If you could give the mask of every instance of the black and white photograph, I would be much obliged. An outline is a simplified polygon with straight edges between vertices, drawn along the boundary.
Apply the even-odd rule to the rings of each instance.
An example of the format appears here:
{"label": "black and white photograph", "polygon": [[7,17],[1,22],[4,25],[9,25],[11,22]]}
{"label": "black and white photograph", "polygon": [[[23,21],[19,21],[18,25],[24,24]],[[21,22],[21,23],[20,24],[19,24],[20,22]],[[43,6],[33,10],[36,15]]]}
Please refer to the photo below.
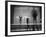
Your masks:
{"label": "black and white photograph", "polygon": [[8,2],[7,5],[7,14],[8,12],[7,17],[7,21],[8,23],[7,24],[8,28],[7,26],[8,34],[9,35],[19,35],[32,34],[40,34],[44,33],[44,4],[38,3],[28,3],[24,2],[26,3],[22,2]]}
{"label": "black and white photograph", "polygon": [[10,15],[11,19],[11,32],[24,31],[41,31],[42,29],[42,16],[40,15],[42,15],[41,11],[41,7],[40,6],[36,7],[38,6],[27,6],[15,5],[11,5],[11,11],[10,9],[11,13],[11,17]]}

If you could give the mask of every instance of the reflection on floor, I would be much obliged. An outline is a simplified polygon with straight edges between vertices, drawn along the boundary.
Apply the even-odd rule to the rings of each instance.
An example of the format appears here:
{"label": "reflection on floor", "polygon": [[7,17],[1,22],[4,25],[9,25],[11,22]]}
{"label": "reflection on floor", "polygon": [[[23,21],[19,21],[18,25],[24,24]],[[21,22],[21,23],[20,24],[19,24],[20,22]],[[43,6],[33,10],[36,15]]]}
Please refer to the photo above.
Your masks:
{"label": "reflection on floor", "polygon": [[11,32],[17,32],[28,31],[41,31],[42,29],[42,25],[41,24],[39,25],[35,24],[37,25],[11,25]]}

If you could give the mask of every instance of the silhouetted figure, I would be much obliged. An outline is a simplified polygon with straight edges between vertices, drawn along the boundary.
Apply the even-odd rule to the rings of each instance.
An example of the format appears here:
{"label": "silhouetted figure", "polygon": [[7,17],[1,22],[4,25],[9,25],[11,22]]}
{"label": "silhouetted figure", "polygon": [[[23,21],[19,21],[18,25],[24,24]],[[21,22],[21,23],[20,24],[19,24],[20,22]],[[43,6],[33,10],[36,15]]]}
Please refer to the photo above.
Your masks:
{"label": "silhouetted figure", "polygon": [[32,14],[33,20],[36,21],[37,17],[37,11],[34,9],[33,8]]}
{"label": "silhouetted figure", "polygon": [[29,24],[29,18],[26,18],[27,27],[27,31],[29,27],[28,22]]}
{"label": "silhouetted figure", "polygon": [[22,18],[23,17],[19,16],[19,21],[21,25],[22,19]]}
{"label": "silhouetted figure", "polygon": [[26,19],[27,25],[29,22],[29,18]]}

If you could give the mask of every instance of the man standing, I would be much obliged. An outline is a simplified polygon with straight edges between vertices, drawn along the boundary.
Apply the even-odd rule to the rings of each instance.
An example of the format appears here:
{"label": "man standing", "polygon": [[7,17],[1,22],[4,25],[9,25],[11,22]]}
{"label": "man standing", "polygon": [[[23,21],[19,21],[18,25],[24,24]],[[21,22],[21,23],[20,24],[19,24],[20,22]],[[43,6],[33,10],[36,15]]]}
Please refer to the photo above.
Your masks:
{"label": "man standing", "polygon": [[37,22],[37,10],[36,12],[35,8],[33,8],[32,13],[33,21],[34,23]]}
{"label": "man standing", "polygon": [[29,27],[28,22],[29,24],[29,18],[26,18],[27,27],[27,31]]}

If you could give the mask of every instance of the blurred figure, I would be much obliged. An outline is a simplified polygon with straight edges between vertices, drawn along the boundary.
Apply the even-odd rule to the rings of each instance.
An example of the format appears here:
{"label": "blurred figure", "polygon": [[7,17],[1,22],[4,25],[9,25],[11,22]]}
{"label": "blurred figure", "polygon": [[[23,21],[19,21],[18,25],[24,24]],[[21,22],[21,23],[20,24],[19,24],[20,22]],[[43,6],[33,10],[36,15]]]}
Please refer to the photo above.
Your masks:
{"label": "blurred figure", "polygon": [[26,18],[27,25],[29,22],[29,18]]}
{"label": "blurred figure", "polygon": [[37,10],[36,12],[35,8],[33,8],[32,13],[33,21],[34,23],[37,22]]}
{"label": "blurred figure", "polygon": [[21,25],[22,19],[22,18],[23,17],[19,16],[19,21]]}
{"label": "blurred figure", "polygon": [[29,27],[28,22],[29,24],[29,18],[26,18],[27,27],[27,31]]}

